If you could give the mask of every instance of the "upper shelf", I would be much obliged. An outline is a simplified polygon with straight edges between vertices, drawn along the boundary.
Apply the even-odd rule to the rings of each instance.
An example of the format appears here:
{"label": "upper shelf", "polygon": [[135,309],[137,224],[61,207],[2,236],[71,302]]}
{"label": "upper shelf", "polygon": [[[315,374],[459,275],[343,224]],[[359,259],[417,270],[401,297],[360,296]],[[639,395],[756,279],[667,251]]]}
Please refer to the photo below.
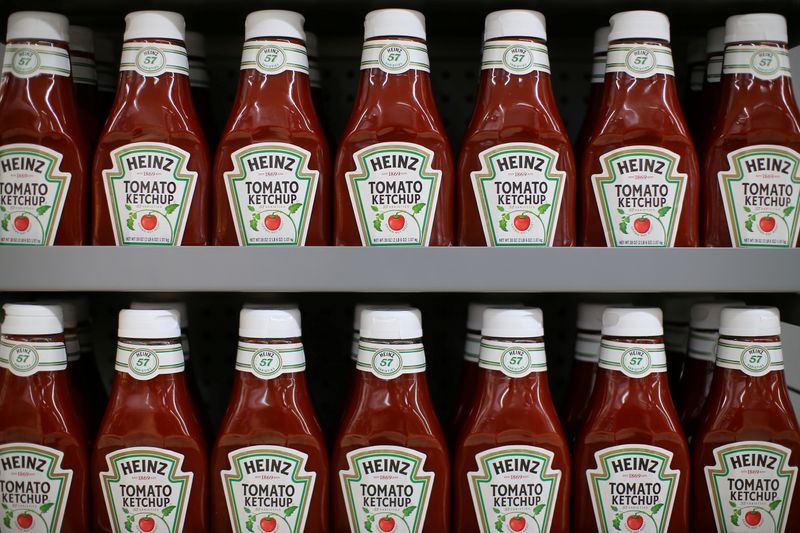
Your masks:
{"label": "upper shelf", "polygon": [[425,249],[313,248],[272,249],[227,247],[170,248],[58,247],[43,248],[0,248],[0,291],[54,291],[285,292],[796,292],[800,291],[800,250],[551,248],[547,249],[432,248]]}

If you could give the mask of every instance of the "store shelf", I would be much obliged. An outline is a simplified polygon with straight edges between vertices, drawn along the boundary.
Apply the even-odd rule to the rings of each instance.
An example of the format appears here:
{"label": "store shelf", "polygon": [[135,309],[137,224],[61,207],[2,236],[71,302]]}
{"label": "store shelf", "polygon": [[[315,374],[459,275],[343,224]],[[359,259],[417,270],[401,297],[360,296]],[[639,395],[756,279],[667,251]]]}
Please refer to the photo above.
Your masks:
{"label": "store shelf", "polygon": [[152,291],[269,292],[672,292],[800,292],[800,250],[664,249],[487,249],[483,248],[409,249],[319,248],[264,249],[227,247],[174,248],[55,247],[51,248],[5,248],[0,251],[0,291]]}

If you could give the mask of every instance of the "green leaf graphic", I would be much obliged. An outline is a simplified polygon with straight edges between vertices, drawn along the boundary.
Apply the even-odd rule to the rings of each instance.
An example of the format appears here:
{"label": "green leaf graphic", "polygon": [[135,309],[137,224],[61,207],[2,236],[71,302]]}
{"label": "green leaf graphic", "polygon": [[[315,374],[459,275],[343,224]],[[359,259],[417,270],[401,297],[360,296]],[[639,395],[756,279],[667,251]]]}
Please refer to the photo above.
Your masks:
{"label": "green leaf graphic", "polygon": [[541,215],[545,213],[551,206],[551,204],[543,204],[539,206],[537,210],[538,214]]}
{"label": "green leaf graphic", "polygon": [[172,214],[175,210],[179,208],[181,206],[178,204],[170,204],[165,207],[165,211],[167,215]]}
{"label": "green leaf graphic", "polygon": [[736,509],[737,507],[736,503],[733,501],[729,501],[729,505],[733,508]]}
{"label": "green leaf graphic", "polygon": [[670,211],[671,207],[672,206],[664,206],[658,210],[658,218],[660,218],[667,214]]}
{"label": "green leaf graphic", "polygon": [[54,503],[47,503],[40,506],[40,511],[42,514],[46,513],[53,507]]}
{"label": "green leaf graphic", "polygon": [[382,231],[381,223],[381,219],[378,217],[376,217],[373,222],[373,224],[374,228],[378,231]]}
{"label": "green leaf graphic", "polygon": [[628,234],[627,227],[628,226],[627,222],[623,221],[621,221],[619,225],[620,231],[624,234]]}
{"label": "green leaf graphic", "polygon": [[127,508],[123,507],[122,509],[125,514],[130,514],[130,512]]}
{"label": "green leaf graphic", "polygon": [[11,513],[6,513],[3,519],[3,522],[6,527],[9,528],[11,527]]}
{"label": "green leaf graphic", "polygon": [[619,208],[617,210],[619,214],[624,215],[625,213],[625,211],[623,209]]}
{"label": "green leaf graphic", "polygon": [[293,214],[302,207],[302,203],[297,203],[290,205],[288,208],[288,210],[290,214]]}
{"label": "green leaf graphic", "polygon": [[379,208],[377,206],[373,205],[371,205],[371,209],[375,212],[378,212],[379,210]]}
{"label": "green leaf graphic", "polygon": [[774,511],[781,503],[782,502],[781,498],[770,503],[768,507],[769,507],[770,511]]}
{"label": "green leaf graphic", "polygon": [[162,515],[163,517],[167,517],[176,509],[175,505],[165,507],[162,511]]}
{"label": "green leaf graphic", "polygon": [[745,227],[748,232],[753,232],[753,221],[748,218],[745,222]]}
{"label": "green leaf graphic", "polygon": [[664,505],[663,503],[658,503],[651,508],[651,514],[655,514],[659,512]]}
{"label": "green leaf graphic", "polygon": [[499,205],[498,204],[497,209],[500,212],[505,212],[505,211],[504,207],[503,207]]}
{"label": "green leaf graphic", "polygon": [[617,507],[613,505],[610,506],[610,507],[612,511],[617,512],[619,511],[618,507]]}
{"label": "green leaf graphic", "polygon": [[783,212],[784,217],[788,216],[794,211],[795,207],[794,206],[790,206],[786,208],[785,208]]}
{"label": "green leaf graphic", "polygon": [[132,533],[133,533],[132,525],[134,519],[133,515],[129,515],[124,525],[126,530]]}
{"label": "green leaf graphic", "polygon": [[495,523],[495,528],[497,532],[503,533],[503,527],[502,529],[503,524],[503,520],[502,519],[498,519]]}
{"label": "green leaf graphic", "polygon": [[617,530],[621,531],[620,527],[622,515],[618,514],[617,514],[614,519],[612,523],[612,526]]}
{"label": "green leaf graphic", "polygon": [[254,212],[256,211],[255,207],[252,205],[248,205],[248,207],[249,211]]}
{"label": "green leaf graphic", "polygon": [[4,231],[8,231],[8,218],[4,218],[0,223],[0,225]]}
{"label": "green leaf graphic", "polygon": [[420,213],[424,208],[426,204],[424,203],[417,203],[412,207],[412,211],[415,215]]}
{"label": "green leaf graphic", "polygon": [[127,226],[129,230],[133,231],[134,229],[134,221],[133,217],[128,217],[126,221],[126,226]]}
{"label": "green leaf graphic", "polygon": [[372,518],[370,518],[365,521],[364,526],[365,530],[371,533],[372,531],[372,525],[373,521]]}
{"label": "green leaf graphic", "polygon": [[751,211],[751,209],[750,208],[745,206],[744,208],[743,206],[743,210],[747,213],[750,213]]}
{"label": "green leaf graphic", "polygon": [[244,507],[243,510],[248,514],[252,514],[252,510],[250,508],[246,507]]}
{"label": "green leaf graphic", "polygon": [[502,217],[499,221],[498,225],[502,231],[508,231],[508,220],[506,217]]}
{"label": "green leaf graphic", "polygon": [[284,515],[287,517],[290,517],[298,508],[298,506],[290,506],[284,511]]}
{"label": "green leaf graphic", "polygon": [[416,508],[416,506],[410,506],[403,509],[402,513],[404,517],[408,517],[409,516],[413,513]]}
{"label": "green leaf graphic", "polygon": [[255,231],[258,231],[258,223],[256,219],[252,217],[249,223],[250,227]]}
{"label": "green leaf graphic", "polygon": [[248,531],[252,532],[254,531],[253,527],[255,522],[256,516],[252,514],[246,523],[245,526]]}
{"label": "green leaf graphic", "polygon": [[540,504],[533,508],[533,515],[536,516],[538,515],[544,510],[545,506],[544,504]]}
{"label": "green leaf graphic", "polygon": [[495,507],[492,508],[494,509],[492,509],[494,513],[500,515],[498,514],[502,514],[501,513],[500,509],[499,509]]}
{"label": "green leaf graphic", "polygon": [[125,204],[125,208],[127,211],[131,211],[133,210],[131,205],[129,204]]}

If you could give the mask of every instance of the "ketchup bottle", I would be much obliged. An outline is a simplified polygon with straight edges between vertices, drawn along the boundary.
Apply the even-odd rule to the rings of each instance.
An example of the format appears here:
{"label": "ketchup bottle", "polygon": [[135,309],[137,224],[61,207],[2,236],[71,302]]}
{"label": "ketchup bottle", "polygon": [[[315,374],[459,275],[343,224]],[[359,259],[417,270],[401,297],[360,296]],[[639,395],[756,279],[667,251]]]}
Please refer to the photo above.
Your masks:
{"label": "ketchup bottle", "polygon": [[214,144],[216,140],[216,134],[213,126],[211,97],[209,89],[210,85],[210,77],[206,62],[206,49],[204,36],[198,32],[186,31],[186,45],[189,68],[189,78],[193,102],[198,117],[209,145],[209,152],[213,152]]}
{"label": "ketchup bottle", "polygon": [[93,240],[95,245],[206,245],[209,239],[209,158],[205,138],[194,108],[190,89],[188,60],[184,42],[185,21],[180,14],[163,11],[139,11],[127,15],[118,89],[113,107],[100,138],[94,161],[94,215]]}
{"label": "ketchup bottle", "polygon": [[465,423],[476,398],[476,392],[478,383],[479,369],[478,365],[479,361],[482,324],[484,311],[492,306],[490,304],[470,303],[467,312],[467,327],[462,365],[462,372],[460,380],[460,391],[455,413],[451,425],[451,436],[453,443],[457,440]]}
{"label": "ketchup bottle", "polygon": [[691,441],[701,417],[711,386],[714,369],[714,365],[720,318],[720,314],[723,308],[745,304],[741,302],[710,302],[694,304],[691,309],[691,317],[687,359],[685,364],[679,387],[680,395],[676,399],[679,414],[687,439]]}
{"label": "ketchup bottle", "polygon": [[592,393],[595,383],[600,352],[602,317],[604,311],[609,305],[594,303],[580,303],[577,310],[577,331],[572,365],[568,389],[569,393],[564,411],[563,424],[568,439],[571,445],[578,435],[585,421],[591,406]]}
{"label": "ketchup bottle", "polygon": [[575,165],[570,143],[552,92],[544,16],[540,12],[521,10],[505,10],[491,13],[486,17],[480,90],[477,103],[463,143],[458,165],[459,185],[459,244],[463,246],[571,246],[575,244]]}
{"label": "ketchup bottle", "polygon": [[215,245],[274,246],[327,245],[330,241],[330,154],[323,130],[314,108],[309,81],[309,70],[302,15],[289,11],[269,10],[250,13],[245,22],[245,43],[242,56],[240,82],[236,101],[220,141],[214,169],[215,197]]}
{"label": "ketchup bottle", "polygon": [[610,27],[606,26],[597,29],[594,34],[593,51],[593,60],[591,76],[591,86],[585,114],[581,127],[573,147],[576,164],[581,166],[584,153],[591,137],[597,126],[597,121],[603,106],[604,88],[608,42]]}
{"label": "ketchup bottle", "polygon": [[542,313],[538,308],[494,309],[484,311],[476,405],[467,420],[456,447],[454,466],[454,530],[460,533],[475,533],[493,531],[546,531],[552,533],[570,533],[569,489],[570,479],[569,448],[550,396],[545,353]]}
{"label": "ketchup bottle", "polygon": [[706,41],[706,68],[701,97],[702,120],[698,122],[698,132],[695,136],[695,143],[697,154],[701,164],[705,159],[706,147],[709,135],[714,128],[716,112],[720,105],[721,84],[720,83],[722,72],[725,27],[715,27],[708,31]]}
{"label": "ketchup bottle", "polygon": [[435,105],[430,80],[424,16],[416,11],[400,9],[384,9],[370,12],[365,18],[365,39],[361,62],[361,79],[356,102],[338,150],[335,168],[335,200],[334,223],[336,245],[365,246],[448,246],[453,243],[454,229],[453,225],[454,177],[453,160],[445,130]]}
{"label": "ketchup bottle", "polygon": [[726,22],[725,47],[721,102],[716,124],[709,138],[705,161],[704,204],[705,222],[704,244],[708,246],[731,247],[796,247],[800,237],[800,115],[793,95],[789,62],[786,21],[782,16],[773,14],[751,14],[730,17]]}
{"label": "ketchup bottle", "polygon": [[573,459],[572,520],[574,531],[584,533],[621,531],[649,531],[665,533],[685,533],[689,531],[689,451],[668,389],[661,311],[656,308],[611,308],[604,310],[599,366],[590,412],[576,443]]}
{"label": "ketchup bottle", "polygon": [[121,310],[119,318],[119,340],[117,348],[114,383],[108,407],[95,443],[92,464],[95,533],[122,532],[135,527],[143,531],[208,531],[207,506],[207,450],[202,427],[194,411],[183,372],[184,364],[179,318],[173,310]]}
{"label": "ketchup bottle", "polygon": [[779,312],[774,308],[752,307],[722,309],[713,384],[704,414],[693,442],[692,484],[694,500],[692,515],[693,531],[725,531],[733,533],[755,531],[800,532],[800,510],[796,490],[800,449],[800,430],[787,390],[780,336],[781,330]]}
{"label": "ketchup bottle", "polygon": [[580,243],[585,246],[649,247],[697,246],[699,238],[698,214],[699,176],[696,154],[677,97],[670,45],[669,21],[665,15],[650,11],[629,11],[614,15],[611,19],[603,106],[582,161],[579,228]]}
{"label": "ketchup bottle", "polygon": [[216,533],[254,531],[328,531],[328,458],[324,438],[310,399],[305,376],[305,357],[301,338],[300,313],[297,308],[246,308],[241,311],[235,385],[211,460],[212,530]]}
{"label": "ketchup bottle", "polygon": [[449,531],[449,463],[446,443],[430,398],[425,373],[425,352],[421,341],[422,333],[420,312],[412,308],[371,308],[362,311],[358,365],[359,375],[333,451],[331,466],[337,479],[332,481],[332,517],[330,531],[360,533],[380,531],[411,531],[421,533],[441,533]]}
{"label": "ketchup bottle", "polygon": [[79,113],[85,136],[90,149],[94,148],[102,124],[98,111],[97,73],[94,52],[94,35],[92,29],[82,26],[69,25],[69,41],[70,57],[75,94]]}
{"label": "ketchup bottle", "polygon": [[9,16],[3,75],[3,96],[0,102],[0,218],[0,245],[82,245],[87,241],[88,221],[88,186],[87,182],[88,148],[81,126],[81,119],[76,105],[68,47],[68,19],[56,13],[22,11]]}
{"label": "ketchup bottle", "polygon": [[72,393],[67,372],[67,355],[60,308],[55,306],[4,304],[5,319],[1,327],[0,348],[0,481],[3,505],[3,531],[90,531],[89,492],[89,446],[81,415]]}

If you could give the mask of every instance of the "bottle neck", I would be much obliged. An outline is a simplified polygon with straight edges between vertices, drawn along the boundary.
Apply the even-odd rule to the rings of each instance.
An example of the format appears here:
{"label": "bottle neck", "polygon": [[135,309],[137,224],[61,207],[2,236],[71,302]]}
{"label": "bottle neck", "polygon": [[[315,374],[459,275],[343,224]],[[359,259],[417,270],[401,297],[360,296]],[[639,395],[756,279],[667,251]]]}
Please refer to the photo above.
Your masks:
{"label": "bottle neck", "polygon": [[[148,101],[159,102],[159,106],[169,106],[179,109],[193,109],[189,76],[188,59],[183,41],[160,39],[136,39],[124,41],[114,108],[115,112],[132,101],[143,102]],[[131,108],[131,114],[140,110],[136,108]]]}
{"label": "bottle neck", "polygon": [[357,392],[362,398],[375,395],[398,402],[397,406],[417,404],[422,396],[428,398],[428,392],[425,371],[426,366],[424,348],[420,339],[391,340],[363,338],[359,340],[356,378]]}
{"label": "bottle neck", "polygon": [[177,383],[185,384],[184,377],[185,362],[183,348],[180,337],[160,339],[143,339],[119,338],[116,352],[114,386],[132,387],[138,389],[155,389]]}
{"label": "bottle neck", "polygon": [[298,394],[307,394],[305,372],[306,362],[301,338],[269,339],[261,339],[240,337],[237,351],[234,395],[251,398],[266,406],[274,404],[296,405]]}
{"label": "bottle neck", "polygon": [[776,42],[733,43],[726,47],[723,62],[721,82],[723,105],[729,109],[734,108],[751,107],[755,101],[762,105],[770,102],[774,105],[796,107],[793,92],[787,48],[785,44]]}
{"label": "bottle neck", "polygon": [[551,84],[548,52],[546,42],[535,39],[507,38],[497,38],[485,42],[483,48],[481,81],[478,99],[479,106],[505,106],[506,101],[511,104],[523,103],[532,106],[554,109],[555,105]]}
{"label": "bottle neck", "polygon": [[435,103],[429,73],[430,69],[426,43],[422,40],[403,37],[386,36],[373,38],[366,40],[362,51],[361,72],[358,95],[356,101],[356,108],[361,109],[378,105],[398,105],[411,106],[426,109],[434,109]]}
{"label": "bottle neck", "polygon": [[24,335],[4,334],[0,337],[0,367],[16,378],[25,379],[41,374],[65,374],[68,358],[64,333],[55,334]]}
{"label": "bottle neck", "polygon": [[654,110],[661,111],[665,108],[680,114],[680,108],[674,76],[674,67],[669,43],[662,41],[631,40],[610,42],[607,57],[603,108],[620,109],[631,108],[631,102],[646,101],[647,105],[638,107],[636,111]]}
{"label": "bottle neck", "polygon": [[[3,62],[3,90],[6,102],[17,105],[21,102],[26,102],[35,107],[37,111],[74,109],[75,103],[72,74],[72,68],[67,44],[59,41],[27,40],[11,40],[7,45]],[[16,94],[20,98],[9,98]]]}
{"label": "bottle neck", "polygon": [[663,336],[625,337],[603,336],[601,342],[599,364],[596,387],[611,397],[625,397],[633,391],[649,401],[660,401],[669,393],[665,347]]}

